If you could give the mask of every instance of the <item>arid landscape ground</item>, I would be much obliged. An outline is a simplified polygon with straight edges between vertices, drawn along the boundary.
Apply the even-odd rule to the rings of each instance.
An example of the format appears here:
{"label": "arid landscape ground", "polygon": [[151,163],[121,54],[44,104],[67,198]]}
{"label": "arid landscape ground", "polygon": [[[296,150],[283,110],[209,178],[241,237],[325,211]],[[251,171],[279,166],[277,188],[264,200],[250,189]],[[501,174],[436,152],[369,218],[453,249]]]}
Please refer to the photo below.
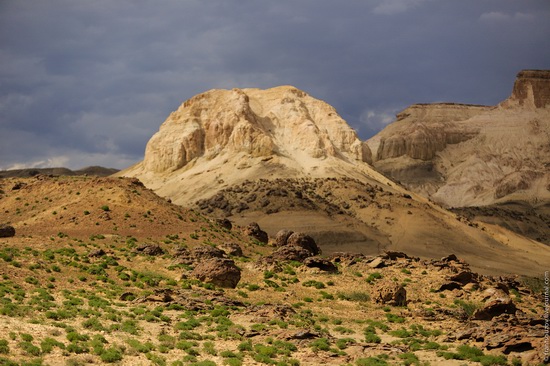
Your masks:
{"label": "arid landscape ground", "polygon": [[[550,269],[548,194],[542,180],[549,173],[535,163],[508,163],[521,171],[543,169],[533,180],[515,187],[508,200],[499,199],[487,205],[468,205],[451,209],[408,181],[393,182],[389,163],[396,163],[401,178],[429,160],[420,159],[406,168],[411,156],[384,162],[386,176],[374,169],[381,156],[358,137],[330,106],[295,88],[286,86],[267,90],[244,89],[208,91],[189,100],[168,118],[147,146],[144,161],[108,177],[95,176],[106,171],[97,167],[74,176],[64,170],[5,172],[0,181],[0,365],[78,365],[112,363],[122,365],[530,365],[544,364],[548,342],[548,313],[546,272]],[[432,157],[440,158],[468,141],[459,138],[437,148]],[[534,97],[537,113],[546,124],[548,103]],[[488,186],[478,192],[486,200]],[[526,194],[536,194],[537,201],[524,198]]]}

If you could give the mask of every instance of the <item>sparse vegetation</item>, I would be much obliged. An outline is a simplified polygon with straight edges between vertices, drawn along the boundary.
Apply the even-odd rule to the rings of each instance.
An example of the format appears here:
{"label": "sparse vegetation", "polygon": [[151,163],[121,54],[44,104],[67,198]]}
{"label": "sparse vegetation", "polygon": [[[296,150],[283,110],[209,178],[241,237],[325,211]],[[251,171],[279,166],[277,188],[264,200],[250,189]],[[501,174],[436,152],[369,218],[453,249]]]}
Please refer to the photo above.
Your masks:
{"label": "sparse vegetation", "polygon": [[[2,242],[0,253],[0,316],[6,330],[0,338],[0,365],[52,364],[79,365],[86,363],[146,363],[154,365],[245,365],[253,363],[279,365],[299,365],[304,354],[320,364],[328,357],[336,363],[355,365],[424,365],[450,359],[487,365],[518,364],[518,359],[493,351],[448,342],[463,326],[464,312],[470,317],[481,305],[481,291],[463,291],[458,300],[453,292],[431,292],[434,276],[450,276],[456,272],[411,260],[387,261],[386,266],[374,271],[364,259],[349,265],[337,261],[338,273],[309,268],[295,260],[258,266],[259,258],[274,251],[269,245],[256,246],[234,226],[232,230],[223,229],[201,214],[154,201],[141,202],[138,208],[129,203],[121,210],[115,194],[108,196],[111,187],[81,186],[72,188],[82,199],[104,187],[102,198],[71,205],[52,192],[36,204],[50,220],[67,220],[61,227],[53,225],[47,235],[36,234]],[[239,243],[244,256],[229,256],[240,268],[242,277],[235,289],[197,279],[194,274],[197,264],[210,258],[194,259],[195,247],[223,248],[224,243]],[[407,283],[407,293],[413,301],[402,307],[379,302],[378,288],[393,279],[398,284]],[[528,287],[521,285],[510,293],[517,307],[539,317],[543,310]],[[132,184],[132,189],[140,192],[122,196],[138,201],[151,193]],[[165,253],[150,255],[140,251],[149,245],[161,247]],[[365,343],[378,352],[357,356],[355,348],[363,347]],[[56,218],[50,217],[49,199],[55,201]],[[24,216],[31,206],[22,206],[19,214]],[[112,209],[104,210],[100,202],[108,202]],[[494,285],[483,278],[482,288]],[[403,349],[398,354],[390,349]]]}

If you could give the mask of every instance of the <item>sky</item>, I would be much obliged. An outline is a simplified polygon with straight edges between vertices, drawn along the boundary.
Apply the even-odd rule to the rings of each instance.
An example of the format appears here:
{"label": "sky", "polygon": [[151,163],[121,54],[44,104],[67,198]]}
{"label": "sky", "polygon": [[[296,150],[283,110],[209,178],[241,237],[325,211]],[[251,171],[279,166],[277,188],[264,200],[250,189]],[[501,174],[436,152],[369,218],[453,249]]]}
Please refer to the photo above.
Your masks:
{"label": "sky", "polygon": [[396,113],[414,103],[449,102],[495,105],[510,95],[516,74],[523,69],[550,69],[550,0],[136,0],[0,0],[0,169],[65,166],[74,169],[95,165],[122,169],[142,160],[146,143],[172,111],[191,96],[215,88],[266,88],[282,85],[292,85],[332,105],[357,132],[361,139],[368,139],[393,120]]}

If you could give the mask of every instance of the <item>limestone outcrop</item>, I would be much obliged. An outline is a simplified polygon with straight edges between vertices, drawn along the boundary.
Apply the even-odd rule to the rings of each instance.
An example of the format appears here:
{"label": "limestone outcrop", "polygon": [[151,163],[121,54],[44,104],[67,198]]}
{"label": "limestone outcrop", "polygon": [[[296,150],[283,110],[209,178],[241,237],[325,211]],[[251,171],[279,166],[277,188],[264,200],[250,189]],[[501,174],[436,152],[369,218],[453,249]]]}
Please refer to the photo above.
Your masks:
{"label": "limestone outcrop", "polygon": [[447,206],[457,207],[485,205],[514,200],[536,202],[550,200],[548,186],[550,179],[550,70],[524,70],[518,74],[510,97],[496,106],[485,106],[444,103],[412,105],[398,114],[396,120],[367,142],[373,152],[373,165],[379,170],[413,190]]}
{"label": "limestone outcrop", "polygon": [[[170,197],[175,203],[185,203],[207,195],[210,187],[228,182],[240,181],[262,177],[315,175],[368,174],[372,154],[367,144],[359,139],[356,133],[337,113],[333,107],[291,86],[283,86],[265,90],[251,89],[211,90],[189,99],[170,115],[147,144],[143,161],[117,174],[137,177],[161,195]],[[183,178],[188,182],[186,190],[182,190],[179,183]],[[197,182],[202,187],[194,187],[193,176]]]}

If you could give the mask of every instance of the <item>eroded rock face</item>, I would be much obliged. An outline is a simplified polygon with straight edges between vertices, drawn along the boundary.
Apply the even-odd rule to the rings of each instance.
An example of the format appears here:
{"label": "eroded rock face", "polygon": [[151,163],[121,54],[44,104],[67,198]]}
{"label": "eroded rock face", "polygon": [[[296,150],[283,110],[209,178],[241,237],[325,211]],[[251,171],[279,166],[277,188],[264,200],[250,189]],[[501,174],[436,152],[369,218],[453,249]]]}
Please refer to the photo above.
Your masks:
{"label": "eroded rock face", "polygon": [[196,278],[204,282],[213,284],[219,287],[226,288],[235,288],[240,280],[241,276],[241,271],[235,264],[233,260],[220,258],[212,258],[199,262],[193,270],[192,275]]}
{"label": "eroded rock face", "polygon": [[457,207],[487,205],[506,200],[532,200],[534,196],[538,199],[550,200],[550,192],[545,188],[550,180],[548,165],[550,161],[550,135],[544,132],[550,130],[550,70],[524,70],[518,74],[511,96],[497,106],[484,106],[449,103],[415,104],[398,113],[396,120],[367,142],[373,152],[375,168],[403,184],[409,189],[450,207]]}
{"label": "eroded rock face", "polygon": [[515,104],[522,106],[531,106],[537,108],[544,108],[550,105],[550,89],[548,86],[550,82],[550,70],[524,70],[518,73],[513,89],[511,97],[505,102],[505,106],[512,106]]}
{"label": "eroded rock face", "polygon": [[198,157],[207,156],[214,157],[222,151],[242,152],[256,156],[268,156],[281,150],[280,145],[283,141],[292,146],[284,146],[285,150],[298,148],[313,158],[320,158],[342,154],[361,161],[370,161],[371,155],[369,147],[358,139],[356,133],[339,117],[334,109],[327,104],[311,97],[304,92],[289,86],[284,86],[267,90],[250,89],[212,90],[198,95],[186,101],[174,112],[168,118],[147,145],[144,162],[146,170],[158,173],[180,169]]}

